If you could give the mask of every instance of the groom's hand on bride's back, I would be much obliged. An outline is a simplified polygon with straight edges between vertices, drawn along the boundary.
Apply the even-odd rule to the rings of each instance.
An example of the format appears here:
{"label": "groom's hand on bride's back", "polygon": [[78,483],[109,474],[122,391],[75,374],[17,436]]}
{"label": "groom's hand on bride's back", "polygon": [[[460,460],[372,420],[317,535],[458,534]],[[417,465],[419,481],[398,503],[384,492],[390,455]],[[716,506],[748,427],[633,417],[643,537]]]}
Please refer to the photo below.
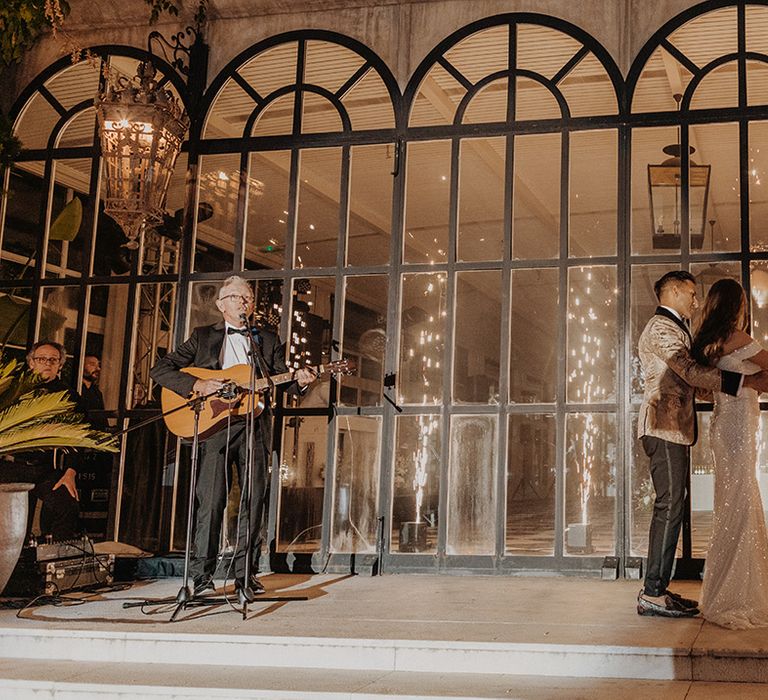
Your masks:
{"label": "groom's hand on bride's back", "polygon": [[763,370],[755,374],[745,376],[743,384],[744,387],[754,389],[759,393],[768,392],[768,370]]}

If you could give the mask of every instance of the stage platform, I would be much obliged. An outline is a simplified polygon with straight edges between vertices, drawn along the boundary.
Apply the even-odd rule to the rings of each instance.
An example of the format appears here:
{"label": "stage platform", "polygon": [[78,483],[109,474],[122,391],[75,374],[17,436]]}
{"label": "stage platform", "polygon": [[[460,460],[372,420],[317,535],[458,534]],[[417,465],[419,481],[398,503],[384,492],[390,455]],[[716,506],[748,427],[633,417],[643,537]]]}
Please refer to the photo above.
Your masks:
{"label": "stage platform", "polygon": [[[768,698],[768,630],[727,631],[698,619],[672,620],[637,616],[634,604],[639,582],[571,578],[407,575],[362,576],[276,574],[262,577],[269,596],[307,595],[308,601],[254,603],[246,620],[225,605],[187,609],[175,623],[167,623],[172,608],[124,609],[122,602],[175,595],[180,583],[177,579],[135,584],[124,590],[70,594],[71,604],[18,610],[0,609],[0,696],[11,698],[114,698],[147,697],[202,698],[484,698],[558,699],[631,697],[682,700]],[[701,586],[694,582],[680,582],[675,588],[688,597],[697,597]]]}

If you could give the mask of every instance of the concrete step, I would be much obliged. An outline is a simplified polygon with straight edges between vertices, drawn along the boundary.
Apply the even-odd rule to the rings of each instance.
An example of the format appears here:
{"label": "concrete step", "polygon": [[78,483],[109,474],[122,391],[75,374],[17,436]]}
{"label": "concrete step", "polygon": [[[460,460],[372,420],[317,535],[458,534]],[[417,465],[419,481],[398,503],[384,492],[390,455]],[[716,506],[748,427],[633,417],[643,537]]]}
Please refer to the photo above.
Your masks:
{"label": "concrete step", "polygon": [[49,660],[59,662],[153,664],[239,668],[296,668],[387,673],[481,674],[485,676],[514,675],[550,677],[709,681],[735,681],[749,683],[768,683],[768,650],[679,647],[616,646],[592,644],[559,644],[312,637],[227,634],[75,630],[40,628],[0,628],[0,659]]}
{"label": "concrete step", "polygon": [[126,700],[136,698],[172,698],[176,700],[199,700],[203,698],[226,698],[230,700],[377,700],[386,697],[401,700],[475,699],[502,698],[509,700],[611,700],[623,696],[638,700],[753,700],[768,697],[768,687],[756,684],[580,678],[544,678],[531,675],[403,672],[391,671],[334,670],[255,666],[223,666],[153,663],[79,662],[9,659],[0,659],[0,697],[16,700],[51,698],[58,700]]}

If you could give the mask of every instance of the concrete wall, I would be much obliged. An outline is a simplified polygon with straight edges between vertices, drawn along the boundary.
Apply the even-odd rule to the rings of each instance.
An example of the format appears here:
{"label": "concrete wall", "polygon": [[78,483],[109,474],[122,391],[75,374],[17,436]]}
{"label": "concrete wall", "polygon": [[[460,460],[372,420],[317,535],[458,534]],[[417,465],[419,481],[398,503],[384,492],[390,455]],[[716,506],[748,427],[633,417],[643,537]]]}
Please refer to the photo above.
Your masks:
{"label": "concrete wall", "polygon": [[[310,28],[332,30],[354,38],[373,49],[390,67],[402,89],[417,66],[434,46],[451,33],[470,23],[489,16],[513,12],[530,12],[553,16],[572,23],[591,35],[607,49],[625,75],[638,52],[656,30],[679,13],[700,3],[689,0],[423,0],[419,2],[394,0],[210,0],[207,39],[211,49],[208,75],[212,78],[236,55],[259,41],[282,32]],[[143,0],[122,0],[113,4],[89,0],[69,0],[73,11],[64,26],[82,46],[114,43],[144,48],[149,30],[147,8]],[[21,65],[3,75],[0,105],[6,110],[26,85],[43,69],[61,56],[62,43],[46,36],[29,52]],[[191,15],[187,12],[180,17],[152,27],[169,36],[191,22]],[[195,6],[195,1],[186,0],[186,6]]]}

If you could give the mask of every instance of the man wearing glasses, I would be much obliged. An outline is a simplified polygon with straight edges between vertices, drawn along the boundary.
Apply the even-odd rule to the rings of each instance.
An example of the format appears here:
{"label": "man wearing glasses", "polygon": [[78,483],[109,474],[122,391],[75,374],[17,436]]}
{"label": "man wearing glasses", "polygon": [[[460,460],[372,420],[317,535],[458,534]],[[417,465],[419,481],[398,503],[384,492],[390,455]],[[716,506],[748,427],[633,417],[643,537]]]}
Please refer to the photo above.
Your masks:
{"label": "man wearing glasses", "polygon": [[[40,527],[42,536],[51,535],[55,541],[73,539],[81,534],[78,498],[76,486],[76,472],[72,465],[72,457],[68,455],[68,462],[61,469],[57,463],[63,455],[55,451],[22,453],[15,455],[13,461],[3,467],[3,480],[11,479],[36,484],[30,494],[29,531],[31,527],[37,498],[41,500]],[[62,345],[53,341],[44,340],[34,344],[27,355],[28,367],[43,380],[36,388],[37,392],[53,393],[63,391],[67,392],[69,398],[80,407],[80,398],[60,379],[59,374],[66,360],[66,351]]]}
{"label": "man wearing glasses", "polygon": [[[258,345],[270,375],[287,372],[283,346],[277,335],[267,330],[250,328],[248,322],[254,309],[254,296],[250,284],[240,276],[231,276],[224,281],[214,305],[224,318],[215,324],[196,328],[188,340],[160,360],[150,372],[154,381],[186,398],[193,395],[208,396],[222,389],[224,383],[216,379],[198,379],[179,370],[191,366],[210,369],[222,369],[241,364],[252,364],[250,333]],[[244,420],[233,417],[231,425],[220,430],[201,442],[196,497],[196,514],[194,544],[190,568],[196,596],[214,587],[213,579],[217,561],[221,529],[234,462],[238,472],[239,484],[243,483],[246,452]],[[238,514],[238,528],[234,564],[235,587],[250,601],[250,594],[264,592],[263,586],[253,574],[249,581],[245,581],[245,546],[248,527],[251,535],[252,555],[258,552],[265,493],[268,459],[271,449],[271,417],[267,408],[256,420],[255,433],[252,503],[250,522],[246,523],[243,507]],[[286,388],[289,393],[301,394],[314,379],[314,374],[305,368],[295,372],[295,381]],[[251,571],[257,571],[257,561],[252,560]]]}

